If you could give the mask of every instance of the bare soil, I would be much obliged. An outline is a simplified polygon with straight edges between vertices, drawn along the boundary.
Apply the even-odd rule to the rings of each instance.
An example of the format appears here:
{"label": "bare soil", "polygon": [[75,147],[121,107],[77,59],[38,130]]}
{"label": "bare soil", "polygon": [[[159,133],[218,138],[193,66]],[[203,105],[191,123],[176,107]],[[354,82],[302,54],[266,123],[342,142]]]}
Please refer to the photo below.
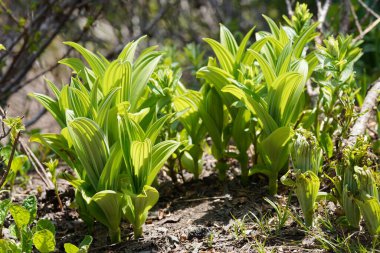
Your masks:
{"label": "bare soil", "polygon": [[[15,202],[30,194],[35,194],[38,198],[39,204],[38,217],[51,219],[56,226],[57,252],[64,252],[63,244],[69,242],[78,245],[85,235],[89,234],[95,237],[89,252],[240,252],[335,252],[322,243],[323,235],[332,240],[337,240],[348,232],[343,227],[330,231],[327,225],[319,227],[307,232],[297,220],[302,218],[296,198],[292,197],[289,204],[290,215],[282,228],[277,230],[278,217],[273,207],[262,198],[267,197],[279,204],[285,209],[288,202],[289,190],[280,185],[279,190],[280,195],[274,196],[267,196],[265,177],[253,177],[248,187],[243,187],[238,176],[231,171],[226,182],[221,182],[210,166],[206,166],[200,180],[193,180],[190,175],[185,173],[186,182],[173,183],[163,170],[160,175],[158,188],[160,193],[160,200],[151,211],[144,227],[144,236],[136,241],[133,237],[133,231],[130,225],[126,223],[122,223],[122,243],[111,245],[107,237],[107,229],[100,224],[95,224],[93,229],[89,230],[85,223],[80,219],[76,211],[71,207],[74,199],[74,189],[65,182],[60,182],[60,193],[64,206],[64,210],[60,210],[53,190],[45,190],[44,186],[37,174],[32,173],[28,184],[24,187],[16,187],[12,195]],[[333,227],[338,226],[338,217],[340,210],[331,202],[323,201],[317,212],[318,219],[325,220],[328,216],[332,221]],[[355,232],[348,240],[356,240],[361,243],[370,245],[371,239],[363,228],[361,233]]]}

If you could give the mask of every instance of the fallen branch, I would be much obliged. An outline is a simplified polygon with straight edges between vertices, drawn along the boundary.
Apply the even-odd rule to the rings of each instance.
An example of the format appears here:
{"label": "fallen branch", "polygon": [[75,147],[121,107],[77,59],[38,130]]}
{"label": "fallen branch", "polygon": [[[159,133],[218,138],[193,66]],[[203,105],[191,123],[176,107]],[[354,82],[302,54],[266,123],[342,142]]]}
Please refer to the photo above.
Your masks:
{"label": "fallen branch", "polygon": [[363,135],[364,135],[367,127],[367,124],[373,112],[374,107],[376,107],[378,102],[377,101],[380,94],[380,77],[373,85],[371,89],[368,92],[365,98],[360,112],[361,116],[357,119],[351,131],[350,136],[347,143],[349,146],[353,146],[356,142],[358,136]]}

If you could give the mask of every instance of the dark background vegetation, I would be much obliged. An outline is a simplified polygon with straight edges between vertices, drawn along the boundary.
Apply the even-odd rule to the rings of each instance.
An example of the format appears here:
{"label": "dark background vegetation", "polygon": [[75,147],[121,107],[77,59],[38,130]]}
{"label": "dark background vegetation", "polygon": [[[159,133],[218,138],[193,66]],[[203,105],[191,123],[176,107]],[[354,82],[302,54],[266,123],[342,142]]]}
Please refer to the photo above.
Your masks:
{"label": "dark background vegetation", "polygon": [[[208,55],[209,48],[201,40],[205,37],[217,38],[219,34],[219,23],[226,25],[234,34],[240,37],[255,25],[258,31],[267,28],[261,13],[264,13],[276,21],[282,21],[282,15],[289,15],[292,10],[288,7],[296,5],[294,0],[274,0],[270,1],[252,0],[116,0],[109,1],[102,0],[27,0],[0,0],[0,42],[6,47],[6,51],[0,51],[0,105],[10,105],[9,111],[25,115],[28,125],[33,125],[45,112],[26,96],[31,90],[47,93],[44,77],[51,79],[59,85],[68,82],[69,73],[65,67],[59,65],[56,61],[74,54],[71,48],[63,45],[62,41],[73,41],[81,43],[91,50],[96,50],[112,59],[126,43],[143,35],[148,35],[149,39],[143,42],[152,45],[159,45],[161,50],[167,51],[168,60],[176,59],[183,71],[183,81],[187,86],[196,88],[197,81],[191,73],[204,63],[192,60],[184,48],[190,43],[194,43],[196,49]],[[380,5],[379,0],[335,0],[335,1],[300,1],[308,3],[315,20],[321,19],[321,10],[327,2],[329,6],[327,14],[320,28],[322,39],[331,34],[346,33],[358,36],[379,19]],[[364,54],[356,69],[360,73],[358,83],[364,94],[371,82],[378,78],[380,71],[380,26],[374,26],[364,37]]]}

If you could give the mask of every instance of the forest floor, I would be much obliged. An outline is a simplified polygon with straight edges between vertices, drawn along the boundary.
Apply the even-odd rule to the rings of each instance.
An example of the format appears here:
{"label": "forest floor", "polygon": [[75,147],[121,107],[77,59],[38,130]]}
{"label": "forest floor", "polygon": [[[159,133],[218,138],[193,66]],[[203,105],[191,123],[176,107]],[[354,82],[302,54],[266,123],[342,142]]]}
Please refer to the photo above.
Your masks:
{"label": "forest floor", "polygon": [[[14,188],[13,198],[16,202],[31,194],[37,195],[39,204],[38,217],[51,219],[56,226],[57,252],[64,252],[63,244],[69,242],[78,245],[85,235],[89,234],[95,237],[89,252],[246,252],[363,252],[367,251],[380,252],[374,246],[371,238],[363,226],[360,231],[349,231],[342,225],[341,210],[332,202],[324,200],[320,202],[316,215],[316,226],[310,230],[302,225],[302,215],[297,201],[294,195],[289,201],[290,191],[280,184],[278,196],[268,196],[265,179],[260,177],[252,178],[250,184],[246,187],[241,186],[237,169],[233,169],[225,182],[221,182],[208,164],[205,168],[199,180],[193,180],[186,174],[188,178],[183,182],[173,183],[163,170],[159,177],[159,187],[160,197],[159,201],[149,214],[144,230],[143,239],[133,240],[133,230],[128,223],[122,223],[122,243],[110,245],[107,236],[107,229],[100,224],[95,224],[93,231],[89,231],[86,225],[79,217],[76,211],[70,207],[74,199],[74,189],[65,182],[60,181],[60,195],[64,204],[64,209],[60,210],[53,190],[45,191],[43,184],[37,174],[32,173],[26,186]],[[278,205],[273,207],[264,197],[266,197]]]}

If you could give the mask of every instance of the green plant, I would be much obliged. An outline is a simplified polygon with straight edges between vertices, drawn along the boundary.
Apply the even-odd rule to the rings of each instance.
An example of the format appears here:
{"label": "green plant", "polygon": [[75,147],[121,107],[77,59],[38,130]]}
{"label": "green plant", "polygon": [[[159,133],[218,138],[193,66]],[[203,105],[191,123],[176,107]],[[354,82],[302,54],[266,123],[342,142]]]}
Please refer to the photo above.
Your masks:
{"label": "green plant", "polygon": [[322,150],[319,146],[316,137],[309,131],[301,128],[296,131],[291,151],[291,157],[293,168],[293,170],[284,175],[280,180],[285,184],[294,187],[297,198],[301,206],[305,221],[305,225],[309,227],[313,225],[313,215],[320,185],[320,181],[318,175],[321,170],[323,160],[322,157]]}
{"label": "green plant", "polygon": [[284,207],[280,204],[276,203],[269,199],[265,197],[264,200],[269,204],[270,204],[275,211],[277,215],[277,226],[276,230],[278,234],[280,231],[284,226],[289,217],[290,212],[289,208],[290,200],[291,199],[289,195],[288,200],[286,206]]}
{"label": "green plant", "polygon": [[146,49],[134,60],[135,50],[141,38],[135,42],[128,43],[115,61],[109,62],[104,57],[100,57],[79,45],[71,42],[66,43],[79,51],[91,68],[86,67],[81,60],[73,58],[60,60],[60,63],[67,65],[72,68],[76,76],[72,77],[70,85],[65,85],[60,91],[53,83],[47,82],[55,95],[55,99],[39,94],[32,94],[53,116],[62,128],[61,134],[37,134],[31,137],[31,141],[39,142],[49,147],[75,171],[75,176],[65,173],[60,176],[69,181],[76,189],[76,203],[80,214],[87,223],[91,224],[94,219],[108,227],[112,243],[120,241],[120,221],[124,217],[133,225],[136,238],[142,235],[142,226],[146,219],[148,211],[158,200],[158,193],[151,185],[157,174],[167,159],[179,146],[178,142],[168,140],[156,144],[156,140],[163,126],[173,115],[168,115],[158,118],[157,112],[160,104],[150,104],[151,91],[148,86],[148,82],[160,58],[160,53],[155,51],[153,47]]}
{"label": "green plant", "polygon": [[54,188],[55,194],[59,204],[60,209],[63,210],[63,205],[58,191],[57,176],[56,168],[57,168],[59,161],[56,159],[52,160],[49,160],[51,161],[44,163],[45,165],[48,169],[50,173],[52,178],[51,180],[54,186]]}
{"label": "green plant", "polygon": [[355,174],[354,177],[358,186],[358,191],[355,201],[359,208],[362,214],[366,224],[369,231],[372,235],[376,235],[380,234],[380,199],[378,191],[378,186],[375,181],[372,170],[370,168],[364,167],[363,168],[355,166],[354,169]]}
{"label": "green plant", "polygon": [[363,138],[358,138],[358,139],[354,146],[350,146],[346,147],[343,151],[343,158],[340,163],[338,163],[335,169],[336,176],[333,180],[334,186],[333,192],[337,198],[341,205],[345,213],[348,222],[351,227],[358,228],[361,217],[360,210],[355,200],[355,196],[359,191],[358,181],[355,175],[355,168],[356,166],[360,167],[371,166],[373,162],[368,158],[369,143]]}
{"label": "green plant", "polygon": [[40,252],[46,253],[47,252],[54,252],[56,243],[55,240],[55,227],[51,221],[44,219],[39,219],[33,227],[32,224],[36,221],[37,211],[37,201],[35,196],[28,196],[21,205],[14,204],[9,200],[2,201],[1,206],[1,219],[3,219],[9,212],[13,218],[14,222],[9,227],[12,236],[18,240],[16,241],[8,238],[0,239],[0,249],[4,252],[32,252],[33,246]]}
{"label": "green plant", "polygon": [[91,236],[87,235],[86,235],[79,245],[79,247],[76,246],[70,243],[66,243],[64,244],[64,248],[66,253],[86,253],[88,252],[93,239]]}
{"label": "green plant", "polygon": [[362,51],[359,47],[362,41],[354,42],[352,36],[343,36],[341,35],[336,38],[330,37],[323,41],[323,45],[318,45],[315,54],[319,62],[313,75],[313,79],[320,89],[318,100],[313,113],[314,121],[314,132],[322,147],[329,158],[332,157],[334,149],[333,137],[336,135],[335,144],[337,150],[342,148],[342,140],[348,137],[350,127],[357,116],[354,109],[356,95],[359,91],[356,86],[354,65],[362,55]]}
{"label": "green plant", "polygon": [[2,130],[2,133],[0,133],[0,140],[1,140],[9,136],[10,138],[10,144],[4,147],[0,145],[0,189],[4,187],[7,182],[12,190],[14,183],[17,174],[20,173],[26,178],[26,171],[29,165],[27,156],[18,153],[17,148],[18,142],[21,134],[25,129],[21,117],[8,117],[6,112],[0,106],[0,122]]}
{"label": "green plant", "polygon": [[[222,88],[227,84],[231,83],[230,79],[234,79],[244,82],[245,76],[252,68],[245,60],[247,54],[246,50],[247,44],[252,33],[253,29],[245,36],[239,46],[231,33],[225,26],[220,25],[220,42],[210,39],[204,39],[211,47],[216,55],[216,59],[210,58],[207,66],[200,69],[197,73],[197,77],[207,81],[202,87],[202,91],[204,98],[204,102],[199,109],[200,114],[211,138],[213,142],[212,148],[212,152],[217,161],[216,166],[222,179],[224,178],[227,170],[226,160],[230,157],[237,158],[241,166],[242,176],[242,183],[246,185],[248,182],[248,157],[247,150],[252,142],[250,133],[252,125],[250,112],[243,107],[236,103],[237,99],[230,94],[222,93]],[[231,137],[233,137],[238,153],[231,153],[228,148]]]}
{"label": "green plant", "polygon": [[[301,4],[297,10],[293,21],[287,26],[278,26],[269,18],[265,17],[271,29],[271,33],[263,32],[256,33],[257,41],[247,48],[247,44],[253,30],[246,35],[239,47],[229,31],[225,27],[221,28],[221,43],[208,39],[206,40],[212,47],[217,57],[220,67],[215,66],[216,62],[212,61],[209,65],[198,71],[198,77],[205,79],[215,87],[224,104],[229,108],[235,124],[240,124],[239,131],[241,138],[246,141],[235,140],[237,146],[242,157],[238,158],[242,164],[246,164],[245,149],[250,143],[246,140],[252,140],[255,150],[255,160],[254,167],[250,171],[242,165],[242,172],[243,178],[255,173],[262,173],[269,177],[269,189],[271,194],[277,193],[277,177],[284,168],[288,159],[290,141],[293,134],[292,126],[299,120],[304,106],[304,89],[306,81],[310,76],[316,65],[316,60],[313,53],[303,54],[305,46],[318,35],[315,31],[318,24],[310,21],[311,14]],[[247,110],[254,118],[255,124],[249,123],[251,116],[247,116],[238,110]],[[234,118],[238,115],[243,115],[246,117],[240,120]],[[214,111],[221,111],[220,107]],[[302,23],[302,29],[298,25]]]}

